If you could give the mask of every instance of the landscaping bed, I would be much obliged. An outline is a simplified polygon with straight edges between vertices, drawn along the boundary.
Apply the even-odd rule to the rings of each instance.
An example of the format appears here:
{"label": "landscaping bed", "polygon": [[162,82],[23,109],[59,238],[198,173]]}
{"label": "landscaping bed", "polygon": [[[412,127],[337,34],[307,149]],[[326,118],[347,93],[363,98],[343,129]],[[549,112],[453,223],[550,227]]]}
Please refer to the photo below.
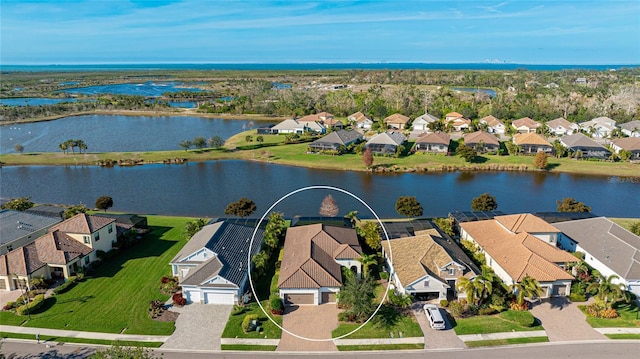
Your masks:
{"label": "landscaping bed", "polygon": [[640,315],[638,312],[638,308],[633,302],[631,303],[618,302],[612,306],[617,312],[619,318],[597,318],[588,314],[586,310],[587,305],[579,305],[580,310],[586,315],[586,322],[594,328],[621,327],[640,327]]}
{"label": "landscaping bed", "polygon": [[[262,311],[255,301],[244,306],[244,310],[240,311],[234,309],[231,314],[222,334],[222,338],[242,338],[265,339],[279,339],[283,331],[270,321]],[[260,332],[253,330],[245,333],[242,328],[242,323],[246,315],[253,315],[257,316],[258,323],[262,331]],[[273,319],[280,325],[282,325],[282,316],[272,315]],[[269,309],[269,301],[267,300],[260,302],[265,309]]]}

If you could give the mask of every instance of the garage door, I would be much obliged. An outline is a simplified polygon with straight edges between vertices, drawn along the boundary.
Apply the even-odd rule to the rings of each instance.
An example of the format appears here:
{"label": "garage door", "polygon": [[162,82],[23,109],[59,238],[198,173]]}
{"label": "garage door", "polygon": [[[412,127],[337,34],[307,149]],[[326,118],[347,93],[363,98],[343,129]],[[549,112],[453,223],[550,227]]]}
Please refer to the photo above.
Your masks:
{"label": "garage door", "polygon": [[0,280],[0,290],[5,290],[6,288],[6,283],[5,279],[1,279],[3,280]]}
{"label": "garage door", "polygon": [[636,295],[637,298],[640,298],[640,284],[638,285],[634,284],[630,284],[628,287],[630,292]]}
{"label": "garage door", "polygon": [[234,294],[232,293],[217,293],[205,292],[205,304],[235,304],[234,299]]}
{"label": "garage door", "polygon": [[336,293],[330,292],[322,292],[322,303],[335,303],[336,301]]}
{"label": "garage door", "polygon": [[288,305],[309,304],[314,304],[314,294],[285,294],[285,304]]}
{"label": "garage door", "polygon": [[196,291],[188,291],[186,297],[187,301],[191,303],[200,303],[201,298],[200,296],[200,292]]}

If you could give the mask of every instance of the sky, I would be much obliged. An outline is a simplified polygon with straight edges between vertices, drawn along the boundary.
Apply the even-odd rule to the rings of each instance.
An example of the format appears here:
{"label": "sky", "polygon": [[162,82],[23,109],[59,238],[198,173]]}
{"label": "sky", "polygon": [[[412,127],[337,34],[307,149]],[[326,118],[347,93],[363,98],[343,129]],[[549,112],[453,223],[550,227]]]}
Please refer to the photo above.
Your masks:
{"label": "sky", "polygon": [[0,5],[0,64],[60,64],[161,63],[357,63],[413,62],[422,63],[468,63],[501,62],[527,64],[640,64],[640,1],[547,1],[383,1],[292,1],[114,0],[1,0]]}

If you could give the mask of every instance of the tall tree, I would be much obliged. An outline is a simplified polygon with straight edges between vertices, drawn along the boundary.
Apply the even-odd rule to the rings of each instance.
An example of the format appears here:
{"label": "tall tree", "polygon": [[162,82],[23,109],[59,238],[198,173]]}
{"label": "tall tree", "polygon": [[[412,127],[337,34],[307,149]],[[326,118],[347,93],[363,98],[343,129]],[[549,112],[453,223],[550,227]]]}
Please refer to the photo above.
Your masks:
{"label": "tall tree", "polygon": [[477,197],[473,198],[471,202],[471,207],[472,211],[492,211],[498,209],[498,204],[495,196],[493,196],[488,193],[483,193]]}
{"label": "tall tree", "polygon": [[571,197],[566,197],[556,201],[557,205],[557,212],[591,212],[591,207],[586,205],[582,202],[578,202],[578,201]]}
{"label": "tall tree", "polygon": [[229,203],[224,212],[225,214],[230,215],[235,215],[241,217],[245,217],[250,215],[255,212],[256,206],[254,202],[247,198],[243,197],[237,201]]}
{"label": "tall tree", "polygon": [[378,226],[376,222],[372,221],[364,221],[366,222],[361,222],[360,226],[356,228],[356,230],[359,236],[364,239],[365,242],[368,247],[374,250],[378,250],[381,246],[381,238]]}
{"label": "tall tree", "polygon": [[181,147],[186,151],[191,148],[192,144],[193,143],[189,140],[184,140],[180,142],[179,145]]}
{"label": "tall tree", "polygon": [[477,150],[474,147],[465,145],[464,144],[457,147],[456,153],[462,157],[467,162],[474,162],[476,158],[477,154]]}
{"label": "tall tree", "polygon": [[9,209],[17,211],[24,211],[34,206],[35,204],[34,202],[30,201],[30,197],[21,197],[19,198],[13,199],[9,201],[2,205],[2,209]]}
{"label": "tall tree", "polygon": [[365,277],[358,279],[354,276],[347,276],[346,280],[337,296],[339,305],[345,308],[345,313],[355,321],[362,321],[367,319],[375,309],[375,305],[373,301],[374,297],[374,290],[375,284],[372,277]]}
{"label": "tall tree", "polygon": [[219,136],[212,136],[208,141],[209,147],[213,148],[217,148],[215,149],[222,147],[224,144],[224,140]]}
{"label": "tall tree", "polygon": [[196,148],[201,149],[205,147],[207,143],[206,139],[203,137],[195,137],[193,141],[193,144]]}
{"label": "tall tree", "polygon": [[67,219],[72,217],[80,213],[87,213],[89,210],[85,205],[81,204],[73,206],[67,208],[64,212],[63,217],[64,215],[64,219]]}
{"label": "tall tree", "polygon": [[539,169],[546,169],[548,165],[547,153],[541,151],[536,154],[534,158],[534,166]]}
{"label": "tall tree", "polygon": [[14,150],[18,153],[22,154],[24,150],[24,146],[20,144],[16,144],[14,147]]}
{"label": "tall tree", "polygon": [[535,279],[528,275],[525,275],[520,282],[512,285],[512,289],[516,297],[516,301],[518,305],[522,307],[524,303],[525,297],[532,298],[538,297],[543,294],[543,290],[539,284]]}
{"label": "tall tree", "polygon": [[401,196],[396,200],[395,208],[398,213],[407,217],[417,217],[422,216],[423,212],[423,208],[421,204],[417,201],[416,197],[412,196]]}
{"label": "tall tree", "polygon": [[206,225],[207,221],[203,218],[199,218],[188,222],[185,225],[185,237],[188,241],[190,239]]}
{"label": "tall tree", "polygon": [[367,254],[363,253],[358,261],[361,263],[362,267],[362,275],[367,278],[370,274],[370,267],[373,265],[377,265],[378,263],[378,258],[377,254]]}
{"label": "tall tree", "polygon": [[318,213],[322,216],[331,217],[336,217],[339,212],[339,208],[336,202],[333,197],[329,194],[322,200],[320,208]]}
{"label": "tall tree", "polygon": [[593,282],[587,287],[587,291],[591,292],[596,291],[596,298],[603,302],[603,304],[606,309],[610,309],[615,302],[623,298],[625,293],[625,286],[621,283],[613,283],[619,280],[618,275],[611,275],[606,277],[598,273],[597,276],[597,282]]}
{"label": "tall tree", "polygon": [[362,154],[362,161],[366,168],[370,168],[372,166],[373,162],[373,155],[371,149],[367,147]]}
{"label": "tall tree", "polygon": [[102,196],[98,198],[97,198],[95,202],[95,207],[100,210],[104,210],[106,212],[107,209],[112,207],[113,205],[113,199],[109,196]]}

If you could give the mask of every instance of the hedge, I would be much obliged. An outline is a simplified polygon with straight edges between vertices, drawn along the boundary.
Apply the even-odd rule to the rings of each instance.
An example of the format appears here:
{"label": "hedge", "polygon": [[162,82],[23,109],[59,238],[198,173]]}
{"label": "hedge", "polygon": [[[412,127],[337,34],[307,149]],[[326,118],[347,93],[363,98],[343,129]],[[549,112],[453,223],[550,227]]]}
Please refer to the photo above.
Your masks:
{"label": "hedge", "polygon": [[77,277],[73,276],[70,276],[66,282],[57,287],[53,290],[54,294],[61,294],[66,292],[73,288],[77,283]]}
{"label": "hedge", "polygon": [[27,315],[27,314],[35,311],[40,308],[43,304],[45,300],[45,296],[43,294],[39,294],[41,295],[38,295],[30,302],[17,308],[16,311],[18,315]]}
{"label": "hedge", "polygon": [[244,333],[248,333],[250,331],[256,328],[251,328],[251,322],[255,320],[257,321],[259,317],[258,314],[246,314],[244,318],[241,325],[242,329]]}

